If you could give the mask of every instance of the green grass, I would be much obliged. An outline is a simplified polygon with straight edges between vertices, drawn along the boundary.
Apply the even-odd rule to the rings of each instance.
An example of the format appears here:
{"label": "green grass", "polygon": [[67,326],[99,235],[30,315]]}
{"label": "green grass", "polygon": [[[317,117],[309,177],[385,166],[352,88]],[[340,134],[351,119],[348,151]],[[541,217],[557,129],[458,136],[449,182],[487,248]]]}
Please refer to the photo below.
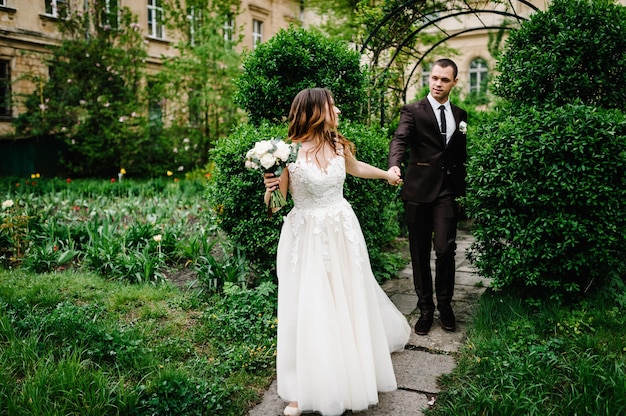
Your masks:
{"label": "green grass", "polygon": [[436,406],[426,412],[430,416],[469,415],[504,415],[613,416],[626,414],[626,317],[620,307],[590,300],[575,305],[563,306],[547,303],[532,307],[516,296],[488,291],[482,298],[465,346],[459,353],[455,372],[442,377],[443,392],[439,395]]}
{"label": "green grass", "polygon": [[253,290],[227,286],[223,294],[207,297],[205,292],[180,289],[170,284],[131,284],[121,281],[108,281],[92,273],[69,271],[41,274],[20,270],[0,270],[0,415],[243,415],[254,402],[258,401],[273,376],[275,347],[275,286],[266,283]]}

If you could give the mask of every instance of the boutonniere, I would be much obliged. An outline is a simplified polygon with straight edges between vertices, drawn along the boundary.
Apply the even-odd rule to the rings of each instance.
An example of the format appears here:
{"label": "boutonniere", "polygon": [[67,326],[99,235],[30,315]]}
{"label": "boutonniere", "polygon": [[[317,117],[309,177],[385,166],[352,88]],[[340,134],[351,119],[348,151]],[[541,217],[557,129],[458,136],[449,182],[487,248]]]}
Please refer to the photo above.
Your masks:
{"label": "boutonniere", "polygon": [[459,130],[462,134],[466,134],[467,132],[467,123],[465,121],[461,121],[459,124]]}

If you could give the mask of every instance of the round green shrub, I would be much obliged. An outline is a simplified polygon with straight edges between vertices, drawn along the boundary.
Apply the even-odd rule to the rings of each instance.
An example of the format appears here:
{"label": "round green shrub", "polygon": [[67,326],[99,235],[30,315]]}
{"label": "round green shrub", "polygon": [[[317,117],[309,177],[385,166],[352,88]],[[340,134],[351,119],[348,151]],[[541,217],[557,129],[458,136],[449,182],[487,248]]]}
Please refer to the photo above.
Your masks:
{"label": "round green shrub", "polygon": [[528,105],[550,102],[557,107],[580,99],[584,104],[606,108],[626,109],[626,37],[623,32],[626,25],[626,8],[610,0],[554,0],[546,11],[534,13],[518,30],[512,31],[507,41],[505,50],[497,65],[497,69],[500,74],[496,79],[494,93],[513,102]]}
{"label": "round green shrub", "polygon": [[621,111],[601,109],[580,104],[568,104],[560,108],[546,106],[507,107],[496,113],[482,125],[477,127],[476,135],[482,139],[472,146],[472,157],[468,167],[468,191],[463,203],[471,217],[475,219],[475,243],[470,257],[482,276],[493,278],[493,287],[526,289],[531,296],[544,294],[561,297],[565,294],[577,294],[612,283],[621,286],[621,280],[626,274],[626,257],[622,254],[626,243],[626,117]]}
{"label": "round green shrub", "polygon": [[[216,212],[219,227],[226,232],[230,239],[244,254],[261,280],[266,280],[275,277],[276,251],[283,217],[293,206],[291,198],[287,198],[288,205],[268,219],[263,199],[264,189],[261,173],[254,171],[246,170],[244,166],[245,154],[257,141],[277,137],[286,137],[286,125],[273,125],[263,123],[257,127],[247,124],[239,125],[228,138],[219,141],[210,154],[216,166],[208,199]],[[398,235],[397,206],[397,188],[389,186],[385,181],[358,179],[348,176],[344,193],[352,205],[358,217],[367,243],[374,272],[378,279],[390,278],[393,259],[383,254],[383,248]],[[386,157],[388,149],[387,135],[382,129],[372,128],[357,124],[345,123],[341,125],[342,133],[356,144],[358,159],[386,170]]]}
{"label": "round green shrub", "polygon": [[292,27],[281,30],[267,42],[261,44],[244,57],[243,72],[235,81],[238,90],[235,96],[235,102],[248,113],[249,121],[258,126],[263,120],[278,123],[283,122],[297,93],[306,88],[315,87],[325,87],[332,91],[338,107],[342,109],[342,120],[358,120],[364,110],[366,77],[361,66],[359,53],[351,49],[347,43],[330,39],[317,32]]}

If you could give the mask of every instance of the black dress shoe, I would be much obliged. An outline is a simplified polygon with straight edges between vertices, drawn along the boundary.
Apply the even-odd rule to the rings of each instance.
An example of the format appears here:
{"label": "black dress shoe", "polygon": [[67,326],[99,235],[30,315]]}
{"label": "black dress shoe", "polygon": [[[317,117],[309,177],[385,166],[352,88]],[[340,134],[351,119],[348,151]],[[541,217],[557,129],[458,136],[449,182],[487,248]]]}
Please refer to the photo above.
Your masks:
{"label": "black dress shoe", "polygon": [[442,328],[447,331],[454,331],[456,326],[455,316],[453,312],[451,307],[442,308],[439,312],[440,312],[440,317],[439,321]]}
{"label": "black dress shoe", "polygon": [[421,335],[425,335],[429,332],[433,322],[433,312],[422,312],[415,326],[415,330],[416,334]]}

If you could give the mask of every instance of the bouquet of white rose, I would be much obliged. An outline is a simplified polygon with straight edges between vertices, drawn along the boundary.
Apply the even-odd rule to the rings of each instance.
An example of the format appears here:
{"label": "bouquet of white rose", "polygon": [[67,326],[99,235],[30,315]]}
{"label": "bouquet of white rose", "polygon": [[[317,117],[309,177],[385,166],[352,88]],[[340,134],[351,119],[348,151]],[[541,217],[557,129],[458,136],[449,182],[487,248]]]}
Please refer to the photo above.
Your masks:
{"label": "bouquet of white rose", "polygon": [[[273,138],[273,139],[256,142],[254,147],[247,152],[245,162],[245,167],[252,170],[257,170],[263,173],[272,173],[277,177],[281,175],[283,170],[287,164],[296,161],[298,150],[300,144],[289,144],[279,138]],[[287,202],[279,189],[272,191],[268,205],[268,215],[285,206]]]}

